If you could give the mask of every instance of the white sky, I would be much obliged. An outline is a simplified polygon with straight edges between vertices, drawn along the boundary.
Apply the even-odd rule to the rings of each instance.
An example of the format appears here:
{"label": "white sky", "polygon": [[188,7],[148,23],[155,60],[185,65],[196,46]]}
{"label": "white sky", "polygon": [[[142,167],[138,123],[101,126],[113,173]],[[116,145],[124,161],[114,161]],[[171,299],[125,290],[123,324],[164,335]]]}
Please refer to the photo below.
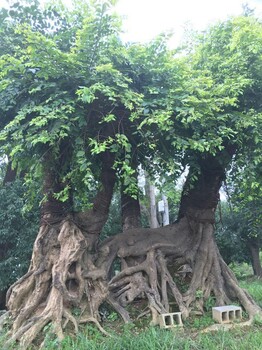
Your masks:
{"label": "white sky", "polygon": [[256,10],[258,16],[262,17],[262,0],[119,0],[116,9],[119,14],[125,16],[123,24],[125,32],[124,39],[130,41],[147,41],[151,39],[161,32],[167,30],[174,30],[174,44],[177,44],[182,38],[185,25],[188,24],[194,28],[200,30],[205,29],[208,25],[220,20],[226,19],[228,16],[242,14],[242,3],[248,3],[249,7]]}
{"label": "white sky", "polygon": [[[124,16],[123,23],[124,32],[123,37],[125,41],[140,41],[144,42],[150,40],[161,32],[168,30],[174,30],[174,38],[173,45],[178,44],[183,35],[183,30],[186,24],[190,25],[194,28],[200,30],[205,29],[208,25],[220,20],[226,19],[228,16],[242,14],[242,3],[248,3],[249,7],[256,9],[256,14],[262,18],[262,0],[119,0],[115,10],[122,16]],[[6,4],[8,0],[0,0],[0,6]],[[70,3],[70,0],[62,0],[66,3]],[[40,0],[44,2],[48,0]]]}

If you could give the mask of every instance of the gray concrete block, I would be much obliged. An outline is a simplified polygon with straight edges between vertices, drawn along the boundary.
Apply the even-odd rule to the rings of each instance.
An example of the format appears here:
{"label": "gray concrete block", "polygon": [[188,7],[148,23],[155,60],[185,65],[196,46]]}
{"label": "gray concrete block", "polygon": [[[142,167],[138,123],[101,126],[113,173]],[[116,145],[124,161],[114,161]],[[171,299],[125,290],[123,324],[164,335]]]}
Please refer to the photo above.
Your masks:
{"label": "gray concrete block", "polygon": [[173,328],[179,326],[183,326],[181,314],[181,312],[176,312],[174,313],[170,313],[160,314],[159,317],[159,322],[160,328],[168,329],[169,328]]}
{"label": "gray concrete block", "polygon": [[214,307],[212,309],[212,315],[214,320],[219,323],[230,323],[235,321],[236,320],[241,320],[242,318],[242,308],[238,306],[230,305],[226,305],[228,306],[224,306]]}

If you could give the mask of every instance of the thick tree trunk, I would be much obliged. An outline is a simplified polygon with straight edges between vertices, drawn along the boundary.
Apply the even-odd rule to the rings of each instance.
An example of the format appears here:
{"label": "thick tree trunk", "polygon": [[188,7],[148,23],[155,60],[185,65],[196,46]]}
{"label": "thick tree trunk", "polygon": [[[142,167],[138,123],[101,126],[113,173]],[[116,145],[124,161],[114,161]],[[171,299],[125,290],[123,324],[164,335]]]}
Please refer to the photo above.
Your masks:
{"label": "thick tree trunk", "polygon": [[195,211],[195,210],[199,211],[208,210],[215,211],[219,200],[219,191],[221,187],[223,181],[225,177],[225,168],[221,165],[217,159],[209,155],[206,159],[199,159],[199,168],[190,170],[185,184],[183,190],[178,217],[181,218],[184,216],[192,215],[190,213]]}
{"label": "thick tree trunk", "polygon": [[[11,286],[7,294],[7,305],[13,319],[13,326],[8,344],[14,341],[19,340],[21,346],[26,349],[46,325],[51,322],[55,333],[59,339],[63,339],[64,335],[63,328],[68,322],[72,323],[77,333],[79,323],[87,321],[98,323],[99,316],[97,308],[108,293],[104,281],[97,281],[100,277],[104,278],[103,272],[91,281],[87,276],[94,268],[93,261],[99,234],[107,219],[115,181],[115,171],[111,169],[114,161],[113,156],[107,152],[102,155],[101,183],[102,187],[94,201],[93,207],[90,211],[83,213],[73,213],[71,200],[64,204],[56,200],[53,194],[62,190],[63,186],[59,181],[56,172],[57,164],[53,164],[51,158],[45,158],[45,176],[43,189],[46,199],[41,209],[41,223],[39,232],[35,242],[29,272]],[[77,322],[72,313],[72,308],[79,308],[81,317]]]}
{"label": "thick tree trunk", "polygon": [[136,199],[124,193],[124,191],[122,187],[121,196],[121,207],[122,221],[122,225],[123,231],[126,231],[130,229],[141,227],[141,218],[140,205],[138,199]]}
{"label": "thick tree trunk", "polygon": [[259,255],[260,249],[260,243],[257,238],[254,237],[254,238],[248,240],[248,244],[247,242],[249,248],[251,257],[251,261],[253,269],[254,275],[258,277],[262,277],[262,268]]}
{"label": "thick tree trunk", "polygon": [[[236,301],[240,302],[248,313],[252,316],[261,311],[249,295],[240,288],[233,274],[225,263],[220,255],[214,239],[215,210],[219,199],[219,191],[224,175],[224,167],[211,156],[200,160],[200,172],[196,181],[192,182],[191,170],[183,191],[179,214],[179,220],[177,224],[164,228],[152,230],[137,230],[129,231],[127,241],[122,240],[121,234],[110,242],[102,243],[101,249],[106,244],[109,248],[109,262],[114,256],[129,257],[144,257],[143,262],[138,266],[127,267],[109,282],[109,287],[121,307],[131,303],[135,298],[143,293],[148,297],[149,307],[152,313],[153,324],[157,320],[156,314],[169,311],[170,307],[170,293],[183,317],[188,316],[191,311],[203,313],[210,297],[215,298],[217,305],[224,305]],[[187,290],[183,294],[175,283],[173,277],[179,280]],[[143,273],[143,280],[138,283],[135,277],[137,273]]]}
{"label": "thick tree trunk", "polygon": [[[219,162],[215,157],[209,156],[199,160],[200,168],[198,178],[193,183],[191,180],[191,171],[183,191],[179,214],[180,219],[184,217],[188,219],[192,228],[191,232],[199,237],[199,241],[195,244],[193,249],[195,254],[192,266],[192,276],[188,291],[184,295],[186,301],[186,305],[190,306],[194,300],[201,311],[206,301],[211,295],[215,296],[217,305],[223,305],[235,300],[239,301],[250,315],[253,315],[260,310],[250,296],[240,288],[233,274],[225,263],[220,255],[214,239],[214,234],[215,212],[219,199],[219,190],[225,175],[225,166]],[[197,290],[200,297],[196,298]]]}

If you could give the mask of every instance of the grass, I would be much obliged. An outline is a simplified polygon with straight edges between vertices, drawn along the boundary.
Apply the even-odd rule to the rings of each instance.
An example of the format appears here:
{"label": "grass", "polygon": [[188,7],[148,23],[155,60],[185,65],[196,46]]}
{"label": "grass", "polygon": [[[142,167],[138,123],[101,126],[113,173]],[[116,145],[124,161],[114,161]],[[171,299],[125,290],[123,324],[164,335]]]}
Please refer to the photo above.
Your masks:
{"label": "grass", "polygon": [[[132,329],[127,328],[121,335],[114,334],[111,338],[106,338],[93,328],[89,327],[75,339],[68,337],[64,341],[60,346],[54,341],[47,341],[45,350],[52,350],[56,349],[67,350],[151,350],[213,350],[261,350],[262,338],[261,328],[258,325],[251,328],[245,329],[237,329],[229,332],[221,331],[212,333],[200,334],[193,336],[188,330],[175,332],[163,330],[156,328],[150,327],[138,334]],[[91,330],[92,335],[88,334]]]}
{"label": "grass", "polygon": [[[256,279],[251,277],[244,280],[240,281],[240,286],[248,291],[250,294],[255,300],[262,309],[262,279]],[[262,346],[261,347],[262,349]]]}
{"label": "grass", "polygon": [[[239,281],[241,287],[247,290],[259,305],[261,308],[262,306],[262,279],[255,278],[252,274],[253,273],[252,268],[249,264],[245,263],[235,263],[230,265],[230,267]],[[260,256],[261,264],[262,262],[262,252]],[[262,344],[261,347],[262,349]]]}
{"label": "grass", "polygon": [[[132,350],[219,350],[262,350],[262,321],[257,321],[252,327],[242,328],[238,328],[228,331],[219,331],[207,333],[201,333],[201,330],[214,323],[211,317],[212,300],[210,300],[210,311],[203,317],[195,317],[188,320],[184,323],[184,327],[173,330],[163,330],[156,327],[152,327],[148,326],[149,320],[137,321],[133,324],[127,325],[123,325],[115,314],[109,315],[104,325],[105,329],[113,336],[105,338],[94,326],[88,325],[82,328],[77,337],[67,337],[60,345],[52,335],[51,329],[46,330],[46,341],[45,350]],[[246,273],[251,270],[243,265],[232,266],[239,278],[241,287],[247,290],[262,308],[262,280],[257,279]],[[0,350],[3,346],[4,340],[0,338]]]}

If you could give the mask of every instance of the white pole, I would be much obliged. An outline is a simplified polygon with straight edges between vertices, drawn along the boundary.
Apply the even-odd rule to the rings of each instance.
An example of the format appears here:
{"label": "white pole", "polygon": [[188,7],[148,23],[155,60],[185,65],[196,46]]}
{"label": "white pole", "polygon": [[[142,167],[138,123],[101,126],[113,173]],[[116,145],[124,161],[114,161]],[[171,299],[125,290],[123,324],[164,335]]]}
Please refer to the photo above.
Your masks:
{"label": "white pole", "polygon": [[166,196],[162,194],[162,199],[164,203],[163,221],[163,226],[169,225],[170,221],[169,223],[169,212],[168,201]]}
{"label": "white pole", "polygon": [[154,186],[151,184],[149,184],[149,189],[150,207],[150,227],[153,228],[158,228],[159,226],[159,224],[157,218],[157,212],[155,196],[155,186]]}

